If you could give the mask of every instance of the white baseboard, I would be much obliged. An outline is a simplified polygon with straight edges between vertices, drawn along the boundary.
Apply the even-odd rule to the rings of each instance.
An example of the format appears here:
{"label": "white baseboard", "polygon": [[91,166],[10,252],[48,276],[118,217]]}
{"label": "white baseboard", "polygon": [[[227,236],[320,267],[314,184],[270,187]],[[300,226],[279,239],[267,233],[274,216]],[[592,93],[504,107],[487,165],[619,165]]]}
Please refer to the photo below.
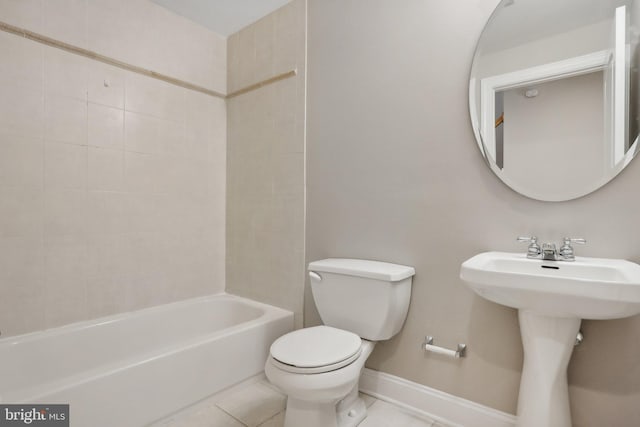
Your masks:
{"label": "white baseboard", "polygon": [[516,416],[416,383],[399,377],[365,368],[360,379],[360,390],[365,393],[407,409],[440,422],[461,427],[515,427]]}

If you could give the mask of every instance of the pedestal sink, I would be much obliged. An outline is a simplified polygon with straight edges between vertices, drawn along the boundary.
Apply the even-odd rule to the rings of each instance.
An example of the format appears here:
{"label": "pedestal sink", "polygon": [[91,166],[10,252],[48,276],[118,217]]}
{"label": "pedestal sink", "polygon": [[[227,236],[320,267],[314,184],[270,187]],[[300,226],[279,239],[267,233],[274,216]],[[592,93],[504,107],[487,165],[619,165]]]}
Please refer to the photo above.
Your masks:
{"label": "pedestal sink", "polygon": [[518,310],[524,353],[524,362],[517,411],[517,427],[571,427],[566,371],[580,325],[581,319],[609,319],[625,317],[640,314],[640,265],[623,260],[577,257],[574,262],[537,260],[527,258],[525,254],[498,252],[484,252],[462,263],[460,277],[476,293],[486,299]]}

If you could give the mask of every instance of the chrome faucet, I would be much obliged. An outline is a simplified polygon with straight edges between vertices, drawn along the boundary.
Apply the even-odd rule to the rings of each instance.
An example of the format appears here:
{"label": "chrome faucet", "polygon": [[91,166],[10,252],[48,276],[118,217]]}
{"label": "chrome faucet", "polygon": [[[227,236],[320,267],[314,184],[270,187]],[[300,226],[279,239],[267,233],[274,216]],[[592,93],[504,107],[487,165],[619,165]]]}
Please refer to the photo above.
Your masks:
{"label": "chrome faucet", "polygon": [[543,243],[542,248],[542,259],[545,260],[549,260],[554,261],[558,260],[558,252],[555,243]]}
{"label": "chrome faucet", "polygon": [[573,248],[572,243],[579,244],[586,244],[586,240],[583,238],[573,238],[563,237],[563,244],[560,248],[558,252],[558,256],[560,260],[571,261],[575,261],[575,253]]}
{"label": "chrome faucet", "polygon": [[585,244],[586,240],[582,238],[574,238],[564,237],[560,249],[557,248],[555,243],[543,243],[541,247],[538,243],[537,237],[533,236],[529,237],[522,236],[517,238],[517,241],[522,242],[529,243],[527,251],[527,258],[538,259],[553,261],[575,261],[575,253],[572,244]]}
{"label": "chrome faucet", "polygon": [[539,245],[536,236],[527,237],[521,236],[517,238],[517,242],[524,242],[529,244],[527,251],[527,258],[540,258],[542,253],[541,247]]}

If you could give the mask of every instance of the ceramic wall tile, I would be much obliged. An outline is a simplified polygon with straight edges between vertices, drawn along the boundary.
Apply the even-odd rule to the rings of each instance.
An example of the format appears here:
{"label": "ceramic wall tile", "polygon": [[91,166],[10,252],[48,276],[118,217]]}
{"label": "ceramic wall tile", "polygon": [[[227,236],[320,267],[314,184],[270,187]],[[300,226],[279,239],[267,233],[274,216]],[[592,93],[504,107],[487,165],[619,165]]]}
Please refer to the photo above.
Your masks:
{"label": "ceramic wall tile", "polygon": [[[304,90],[297,90],[303,75],[305,63],[305,51],[297,49],[300,40],[304,43],[306,1],[296,0],[228,38],[228,87],[232,91],[271,77],[276,73],[298,69],[298,75],[233,98],[228,101],[227,124],[226,196],[227,202],[226,226],[227,230],[226,258],[227,289],[232,292],[289,309],[297,313],[296,325],[301,326],[304,283],[304,186],[305,178],[304,133],[297,132],[297,122],[304,123]],[[214,184],[220,180],[212,178],[211,191],[219,191]]]}
{"label": "ceramic wall tile", "polygon": [[87,140],[89,146],[112,149],[123,149],[125,132],[124,129],[124,119],[125,115],[123,110],[93,103],[88,103],[88,130]]}
{"label": "ceramic wall tile", "polygon": [[54,141],[80,145],[86,145],[87,141],[87,101],[62,96],[52,95],[45,98],[45,133],[47,141]]}
{"label": "ceramic wall tile", "polygon": [[14,135],[0,134],[0,185],[4,186],[39,189],[43,189],[43,141],[39,138],[33,138]]}
{"label": "ceramic wall tile", "polygon": [[56,189],[87,189],[87,171],[88,165],[87,148],[86,146],[47,141],[44,145],[44,171],[45,187],[47,190]]}
{"label": "ceramic wall tile", "polygon": [[89,147],[88,150],[88,190],[121,191],[123,187],[124,175],[124,152],[121,150],[117,150]]}
{"label": "ceramic wall tile", "polygon": [[[0,51],[11,53],[11,59],[0,63],[0,225],[0,255],[8,252],[12,244],[21,249],[10,260],[23,270],[1,266],[0,283],[7,296],[0,301],[0,331],[6,336],[221,291],[225,287],[226,108],[225,101],[0,31]],[[146,0],[0,0],[0,20],[66,43],[221,92],[226,90],[226,39]]]}
{"label": "ceramic wall tile", "polygon": [[42,31],[43,21],[43,9],[42,0],[0,0],[0,8],[2,20],[16,26],[18,26],[30,29],[34,31]]}
{"label": "ceramic wall tile", "polygon": [[43,47],[37,44],[16,35],[2,32],[0,35],[0,52],[4,52],[11,56],[11,60],[5,60],[0,63],[0,81],[4,82],[10,85],[15,85],[33,89],[42,88],[43,76]]}
{"label": "ceramic wall tile", "polygon": [[87,0],[45,0],[42,2],[43,8],[43,34],[44,34],[57,40],[83,48],[88,48]]}
{"label": "ceramic wall tile", "polygon": [[57,95],[74,98],[85,102],[87,98],[88,74],[90,60],[85,58],[59,49],[51,48],[44,48],[44,82],[46,95]]}

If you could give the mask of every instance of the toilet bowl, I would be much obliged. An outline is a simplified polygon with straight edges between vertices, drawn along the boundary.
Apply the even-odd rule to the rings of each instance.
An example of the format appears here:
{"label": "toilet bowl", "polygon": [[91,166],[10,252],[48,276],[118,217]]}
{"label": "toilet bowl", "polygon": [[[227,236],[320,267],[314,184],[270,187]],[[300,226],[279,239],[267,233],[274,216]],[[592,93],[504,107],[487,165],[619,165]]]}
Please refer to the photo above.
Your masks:
{"label": "toilet bowl", "polygon": [[[298,330],[286,335],[275,342],[265,367],[266,377],[287,395],[287,408],[285,416],[285,427],[302,426],[349,427],[358,425],[366,416],[366,407],[358,395],[358,383],[361,372],[375,344],[371,341],[363,340],[355,334],[326,326],[320,326]],[[350,334],[351,342],[345,339],[346,334]],[[357,339],[357,347],[353,344]],[[286,360],[279,360],[278,356]]]}
{"label": "toilet bowl", "polygon": [[400,330],[406,317],[410,298],[411,277],[416,273],[412,267],[374,261],[347,259],[329,259],[309,263],[312,292],[324,325],[296,330],[279,338],[272,344],[265,368],[266,377],[287,395],[287,403],[284,427],[355,427],[366,417],[366,407],[358,392],[359,377],[377,341],[391,338]]}

